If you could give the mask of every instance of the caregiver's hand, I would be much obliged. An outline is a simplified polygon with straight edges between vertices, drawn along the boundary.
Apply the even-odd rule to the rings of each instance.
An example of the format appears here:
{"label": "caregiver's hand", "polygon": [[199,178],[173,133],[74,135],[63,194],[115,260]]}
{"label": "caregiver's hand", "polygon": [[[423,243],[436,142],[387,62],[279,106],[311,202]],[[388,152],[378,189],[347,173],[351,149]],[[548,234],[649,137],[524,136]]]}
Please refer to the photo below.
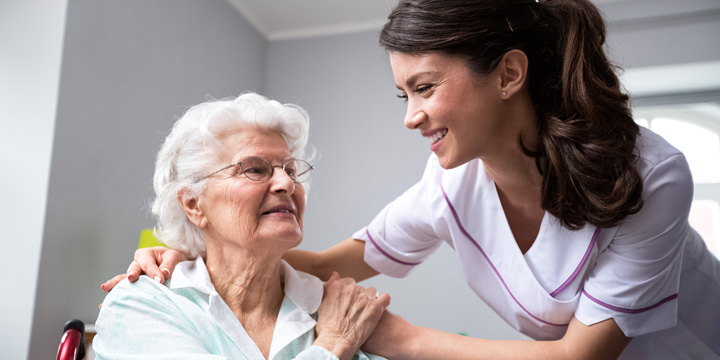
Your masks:
{"label": "caregiver's hand", "polygon": [[127,277],[130,282],[135,282],[141,274],[145,274],[163,284],[166,279],[170,278],[175,266],[180,262],[187,260],[185,254],[179,251],[160,246],[155,247],[143,248],[136,250],[133,261],[125,274],[119,274],[100,286],[103,291],[108,292],[118,283]]}
{"label": "caregiver's hand", "polygon": [[390,297],[387,293],[378,296],[377,290],[356,285],[352,278],[340,278],[337,272],[333,272],[326,284],[322,302],[318,310],[318,317],[316,329],[317,337],[313,345],[320,346],[332,352],[340,359],[351,359],[353,355],[372,333],[390,302]]}

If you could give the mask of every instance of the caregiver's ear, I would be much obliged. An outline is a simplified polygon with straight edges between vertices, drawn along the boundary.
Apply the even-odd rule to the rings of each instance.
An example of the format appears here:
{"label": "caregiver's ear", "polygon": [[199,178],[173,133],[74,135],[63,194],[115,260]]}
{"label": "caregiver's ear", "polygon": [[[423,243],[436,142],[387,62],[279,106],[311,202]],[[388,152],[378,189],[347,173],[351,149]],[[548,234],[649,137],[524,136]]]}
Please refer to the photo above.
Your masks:
{"label": "caregiver's ear", "polygon": [[529,62],[525,52],[515,49],[506,53],[501,60],[496,70],[499,74],[500,86],[503,92],[506,92],[507,99],[522,89],[527,77]]}

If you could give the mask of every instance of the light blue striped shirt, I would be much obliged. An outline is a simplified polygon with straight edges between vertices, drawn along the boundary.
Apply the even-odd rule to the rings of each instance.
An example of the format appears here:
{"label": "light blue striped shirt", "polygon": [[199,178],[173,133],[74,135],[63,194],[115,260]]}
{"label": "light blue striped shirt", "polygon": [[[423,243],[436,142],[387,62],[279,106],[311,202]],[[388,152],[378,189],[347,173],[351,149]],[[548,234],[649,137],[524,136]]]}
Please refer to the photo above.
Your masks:
{"label": "light blue striped shirt", "polygon": [[[177,266],[172,279],[162,285],[143,275],[136,283],[131,284],[125,279],[106,296],[96,323],[97,335],[94,339],[93,346],[98,359],[231,359],[264,360],[262,353],[213,286],[203,260],[199,256],[197,260],[183,262]],[[295,270],[283,261],[281,272],[284,278],[285,295],[275,325],[269,359],[274,360],[292,359],[299,360],[337,360],[336,356],[324,348],[311,345],[315,339],[316,312],[322,300],[323,284],[318,278]],[[356,360],[379,360],[383,358],[358,351],[352,359]]]}

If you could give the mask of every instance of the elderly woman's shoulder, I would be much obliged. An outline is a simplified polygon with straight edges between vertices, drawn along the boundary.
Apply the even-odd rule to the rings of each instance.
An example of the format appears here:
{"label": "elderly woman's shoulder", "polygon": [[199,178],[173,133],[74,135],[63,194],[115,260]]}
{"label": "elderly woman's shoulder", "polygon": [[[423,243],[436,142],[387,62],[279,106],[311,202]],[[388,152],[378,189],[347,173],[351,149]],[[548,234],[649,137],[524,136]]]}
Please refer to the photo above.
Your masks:
{"label": "elderly woman's shoulder", "polygon": [[166,285],[168,284],[162,284],[145,275],[141,275],[136,282],[131,283],[126,279],[123,280],[114,287],[107,295],[104,303],[110,300],[118,300],[130,297],[136,298],[142,298],[146,297],[155,298],[159,296],[172,296],[172,292]]}

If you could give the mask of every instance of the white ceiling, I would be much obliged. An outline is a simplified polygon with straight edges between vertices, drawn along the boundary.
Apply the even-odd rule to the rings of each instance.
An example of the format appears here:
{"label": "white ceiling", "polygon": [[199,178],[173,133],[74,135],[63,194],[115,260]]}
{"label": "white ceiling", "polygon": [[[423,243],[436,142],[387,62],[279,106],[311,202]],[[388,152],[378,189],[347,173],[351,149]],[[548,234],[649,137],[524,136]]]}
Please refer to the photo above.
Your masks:
{"label": "white ceiling", "polygon": [[[233,7],[269,40],[275,40],[315,36],[378,29],[384,24],[387,16],[397,0],[227,0]],[[592,0],[597,3],[604,3],[629,0]]]}
{"label": "white ceiling", "polygon": [[315,36],[329,34],[351,32],[381,28],[397,0],[227,0],[233,7],[269,40],[274,40]]}

